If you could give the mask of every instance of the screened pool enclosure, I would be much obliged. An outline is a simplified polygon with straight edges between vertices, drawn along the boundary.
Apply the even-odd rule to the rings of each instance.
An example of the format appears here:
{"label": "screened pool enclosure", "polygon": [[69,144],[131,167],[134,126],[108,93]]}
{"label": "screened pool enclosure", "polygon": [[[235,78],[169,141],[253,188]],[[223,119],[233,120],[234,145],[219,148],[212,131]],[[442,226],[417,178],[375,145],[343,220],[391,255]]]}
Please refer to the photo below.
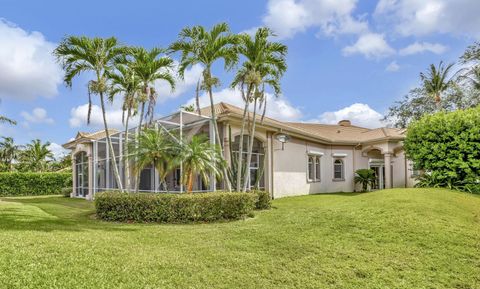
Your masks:
{"label": "screened pool enclosure", "polygon": [[[88,158],[84,151],[77,152],[73,155],[74,165],[75,187],[74,194],[78,197],[85,197],[89,194],[94,195],[98,192],[119,189],[114,172],[113,163],[105,135],[102,138],[91,140],[90,153]],[[113,148],[123,188],[133,192],[138,184],[138,192],[173,193],[180,193],[186,191],[181,182],[182,170],[182,164],[170,171],[163,182],[153,165],[144,168],[137,177],[133,170],[135,159],[132,157],[128,158],[125,154],[127,145],[125,130],[110,134]],[[178,141],[188,141],[193,135],[206,134],[210,142],[214,144],[216,140],[213,122],[209,116],[203,116],[182,110],[168,116],[160,118],[154,121],[152,126],[164,131]],[[250,187],[263,188],[264,184],[263,172],[265,156],[263,143],[255,138],[251,163],[248,176]],[[208,184],[205,184],[200,176],[195,176],[193,192],[212,191],[225,188],[224,180],[218,180],[212,175]],[[235,136],[232,141],[231,148],[232,152],[223,153],[226,159],[238,157],[238,145],[239,137]],[[135,127],[128,130],[128,142],[133,142],[140,131]],[[225,141],[227,133],[224,126],[219,126],[220,140]],[[246,149],[242,154],[246,159]],[[245,142],[243,148],[247,147]],[[248,137],[243,140],[247,141]]]}

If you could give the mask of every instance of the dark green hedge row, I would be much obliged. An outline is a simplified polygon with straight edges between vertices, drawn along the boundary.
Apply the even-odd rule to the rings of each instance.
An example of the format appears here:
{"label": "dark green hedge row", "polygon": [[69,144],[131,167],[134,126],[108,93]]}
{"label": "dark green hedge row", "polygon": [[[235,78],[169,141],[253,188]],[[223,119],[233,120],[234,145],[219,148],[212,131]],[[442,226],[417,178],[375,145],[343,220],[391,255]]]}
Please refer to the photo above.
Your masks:
{"label": "dark green hedge row", "polygon": [[30,196],[43,195],[62,194],[62,189],[65,188],[72,187],[72,173],[57,173],[53,172],[39,173],[30,172],[26,173],[14,172],[2,172],[0,175],[0,196]]}
{"label": "dark green hedge row", "polygon": [[95,201],[96,213],[99,218],[106,221],[133,222],[181,223],[196,222],[209,222],[221,220],[233,220],[245,218],[253,213],[257,196],[251,193],[231,193],[219,192],[188,194],[138,194],[114,192],[106,192],[95,195]]}

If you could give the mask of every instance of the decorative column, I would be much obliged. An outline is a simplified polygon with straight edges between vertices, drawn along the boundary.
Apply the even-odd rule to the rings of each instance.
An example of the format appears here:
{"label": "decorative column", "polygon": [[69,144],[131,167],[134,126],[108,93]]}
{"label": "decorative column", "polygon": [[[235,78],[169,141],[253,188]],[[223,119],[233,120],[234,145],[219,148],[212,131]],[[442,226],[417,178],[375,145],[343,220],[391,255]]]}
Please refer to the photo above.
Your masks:
{"label": "decorative column", "polygon": [[384,155],[384,159],[385,177],[384,175],[385,181],[385,188],[388,189],[392,188],[392,184],[391,182],[392,178],[391,165],[391,153],[385,153]]}

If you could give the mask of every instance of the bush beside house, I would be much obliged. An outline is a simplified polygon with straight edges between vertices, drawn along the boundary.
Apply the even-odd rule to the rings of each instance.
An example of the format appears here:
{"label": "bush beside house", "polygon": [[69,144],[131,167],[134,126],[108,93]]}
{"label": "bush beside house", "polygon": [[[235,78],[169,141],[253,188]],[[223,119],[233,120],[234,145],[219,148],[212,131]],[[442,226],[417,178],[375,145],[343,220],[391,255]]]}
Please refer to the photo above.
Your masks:
{"label": "bush beside house", "polygon": [[100,219],[108,221],[131,222],[183,223],[196,222],[209,222],[225,220],[235,220],[245,218],[252,215],[253,211],[257,206],[258,195],[250,193],[235,193],[219,192],[188,194],[135,194],[115,192],[104,192],[96,195],[95,200],[96,213]]}
{"label": "bush beside house", "polygon": [[65,188],[70,188],[71,192],[72,182],[72,173],[43,172],[39,173],[35,172],[28,172],[24,173],[16,172],[4,172],[0,174],[0,196],[4,197],[9,196],[30,196],[45,195],[62,194]]}
{"label": "bush beside house", "polygon": [[430,186],[454,188],[472,192],[476,192],[480,191],[479,187],[480,161],[480,108],[474,108],[475,109],[461,110],[447,113],[443,112],[431,115],[427,115],[418,121],[409,126],[404,146],[407,154],[408,158],[412,160],[416,169],[426,172],[421,176],[419,186]]}

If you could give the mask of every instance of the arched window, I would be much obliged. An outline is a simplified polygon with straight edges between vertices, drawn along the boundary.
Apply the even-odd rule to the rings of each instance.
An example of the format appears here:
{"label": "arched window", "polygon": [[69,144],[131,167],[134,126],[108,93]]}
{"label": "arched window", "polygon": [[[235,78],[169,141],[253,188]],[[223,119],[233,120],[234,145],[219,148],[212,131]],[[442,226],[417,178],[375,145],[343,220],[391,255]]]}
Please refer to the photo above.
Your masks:
{"label": "arched window", "polygon": [[334,180],[344,180],[344,164],[342,160],[338,159],[337,158],[334,162]]}
{"label": "arched window", "polygon": [[317,182],[320,182],[321,178],[321,174],[320,161],[320,157],[318,156],[316,157],[315,158],[315,178]]}
{"label": "arched window", "polygon": [[308,181],[314,181],[315,176],[314,171],[314,157],[312,156],[308,156]]}

